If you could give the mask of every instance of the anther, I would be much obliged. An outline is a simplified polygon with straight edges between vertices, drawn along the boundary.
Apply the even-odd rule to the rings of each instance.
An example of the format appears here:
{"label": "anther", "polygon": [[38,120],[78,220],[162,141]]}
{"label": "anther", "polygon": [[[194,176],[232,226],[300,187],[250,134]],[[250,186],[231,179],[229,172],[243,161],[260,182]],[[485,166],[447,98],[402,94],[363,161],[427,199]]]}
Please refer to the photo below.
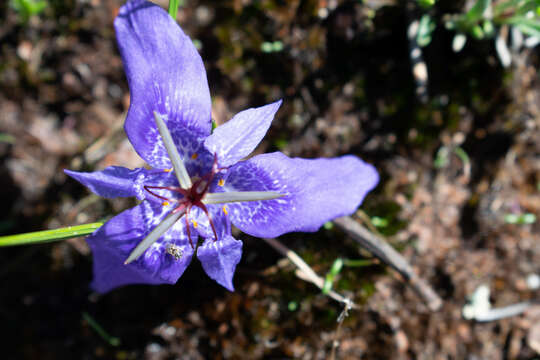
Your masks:
{"label": "anther", "polygon": [[167,173],[174,171],[173,170],[173,168],[168,168],[170,169],[164,169],[163,171]]}
{"label": "anther", "polygon": [[198,223],[194,220],[192,220],[192,221],[194,228],[197,228],[198,227]]}
{"label": "anther", "polygon": [[227,207],[225,204],[222,208],[223,213],[226,215],[228,215],[228,212]]}
{"label": "anther", "polygon": [[170,203],[166,201],[164,201],[163,203],[162,201],[162,206],[168,206]]}
{"label": "anther", "polygon": [[183,252],[181,248],[174,244],[170,243],[169,243],[166,248],[166,252],[172,256],[173,256],[175,260],[179,260],[182,258],[183,254]]}
{"label": "anther", "polygon": [[224,179],[220,179],[218,182],[218,186],[224,186],[225,182],[225,180]]}
{"label": "anther", "polygon": [[197,160],[198,154],[197,153],[193,153],[191,156],[191,159],[195,160],[196,158]]}

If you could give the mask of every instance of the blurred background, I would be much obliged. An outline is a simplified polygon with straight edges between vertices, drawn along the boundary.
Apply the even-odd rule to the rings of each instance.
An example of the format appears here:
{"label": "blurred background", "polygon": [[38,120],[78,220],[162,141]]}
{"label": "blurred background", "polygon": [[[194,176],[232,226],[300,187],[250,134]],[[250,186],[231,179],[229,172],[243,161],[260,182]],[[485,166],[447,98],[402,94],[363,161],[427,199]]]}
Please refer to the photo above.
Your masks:
{"label": "blurred background", "polygon": [[[295,266],[261,240],[237,233],[244,242],[244,253],[235,275],[236,292],[232,294],[209,279],[195,260],[175,286],[127,286],[101,296],[90,291],[92,257],[83,238],[48,244],[0,249],[0,318],[2,359],[330,359],[334,340],[338,340],[335,356],[342,359],[538,359],[540,352],[540,311],[537,306],[518,316],[482,323],[464,318],[461,311],[481,284],[490,289],[489,301],[496,308],[539,299],[540,249],[540,85],[538,75],[540,30],[539,1],[369,0],[243,0],[213,1],[181,0],[178,21],[200,51],[206,67],[213,101],[213,119],[220,125],[240,110],[284,98],[284,103],[258,152],[281,151],[290,156],[329,157],[352,153],[375,165],[381,174],[380,184],[366,199],[357,215],[364,225],[387,239],[444,300],[443,309],[432,313],[400,277],[330,223],[315,234],[289,234],[279,239],[324,278],[337,259],[353,260],[332,276],[332,288],[360,305],[338,326],[337,320],[344,307],[295,275]],[[122,0],[8,0],[0,2],[0,236],[105,220],[134,204],[133,199],[101,199],[62,173],[64,168],[85,171],[98,170],[113,164],[132,168],[144,165],[127,140],[122,126],[130,99],[112,24]]]}

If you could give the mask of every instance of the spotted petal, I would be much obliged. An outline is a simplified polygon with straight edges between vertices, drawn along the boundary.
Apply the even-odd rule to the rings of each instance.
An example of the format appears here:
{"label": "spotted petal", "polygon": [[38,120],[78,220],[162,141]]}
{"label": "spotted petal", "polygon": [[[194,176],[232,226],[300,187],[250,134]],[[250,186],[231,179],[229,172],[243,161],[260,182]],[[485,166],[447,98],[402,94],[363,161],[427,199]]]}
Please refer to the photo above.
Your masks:
{"label": "spotted petal", "polygon": [[287,232],[300,231],[313,232],[326,222],[335,218],[353,213],[363,200],[365,196],[378,182],[378,175],[373,166],[365,163],[355,156],[347,156],[330,159],[311,159],[289,158],[280,152],[275,153],[258,155],[249,160],[241,162],[230,168],[230,172],[224,187],[229,191],[276,191],[286,195],[280,199],[228,204],[231,221],[244,232],[257,237],[275,237]]}
{"label": "spotted petal", "polygon": [[160,7],[144,0],[134,0],[126,3],[121,9],[115,21],[115,28],[120,52],[123,60],[131,94],[131,102],[125,124],[127,136],[140,156],[154,167],[170,167],[166,151],[161,141],[153,119],[153,111],[158,112],[164,119],[170,131],[187,133],[192,137],[206,137],[211,131],[211,100],[204,65],[191,40],[183,32],[176,22]]}
{"label": "spotted petal", "polygon": [[[123,212],[111,219],[87,239],[93,253],[94,262],[93,266],[94,278],[91,286],[95,290],[102,293],[123,285],[143,283],[148,284],[174,284],[183,273],[191,260],[193,252],[187,238],[184,222],[179,221],[170,229],[137,260],[125,266],[124,261],[135,247],[167,213],[165,208],[156,206],[146,201],[139,205]],[[166,252],[169,244],[174,244],[181,255],[178,259]]]}
{"label": "spotted petal", "polygon": [[215,241],[211,239],[207,239],[197,250],[197,255],[207,275],[221,285],[230,291],[234,291],[234,288],[232,280],[234,275],[235,269],[241,258],[242,252],[242,242],[233,238],[233,237],[229,235],[218,241]]}
{"label": "spotted petal", "polygon": [[[219,204],[221,205],[206,205],[217,233],[218,239],[221,239],[231,234],[231,226],[229,218],[224,214],[227,210],[227,205]],[[192,207],[190,214],[190,219],[197,222],[197,228],[196,228],[198,235],[205,239],[214,239],[215,237],[207,215],[198,207]]]}
{"label": "spotted petal", "polygon": [[205,141],[206,148],[212,153],[217,153],[220,166],[229,166],[234,164],[251,153],[261,141],[270,126],[275,114],[278,110],[283,100],[278,101],[261,107],[248,109],[241,112],[234,116],[231,120],[216,128],[212,134]]}

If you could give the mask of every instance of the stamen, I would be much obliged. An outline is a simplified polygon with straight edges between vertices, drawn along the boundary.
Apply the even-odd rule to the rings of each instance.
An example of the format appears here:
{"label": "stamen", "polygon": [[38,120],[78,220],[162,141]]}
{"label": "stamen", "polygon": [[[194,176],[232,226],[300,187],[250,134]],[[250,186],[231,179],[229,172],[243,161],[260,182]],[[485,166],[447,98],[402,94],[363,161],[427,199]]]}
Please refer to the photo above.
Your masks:
{"label": "stamen", "polygon": [[167,190],[180,193],[181,194],[186,198],[188,194],[187,191],[176,187],[162,186],[148,186],[146,185],[142,187],[148,192],[154,196],[160,199],[167,201],[178,201],[176,200],[167,198],[156,193],[149,189],[156,189]]}
{"label": "stamen", "polygon": [[162,202],[162,206],[167,206],[171,204],[167,201],[163,201],[165,202]]}
{"label": "stamen", "polygon": [[214,153],[214,158],[212,168],[212,174],[214,174],[218,172],[219,171],[218,164],[217,153]]}
{"label": "stamen", "polygon": [[191,205],[189,205],[186,210],[185,218],[185,222],[188,239],[192,249],[195,249],[191,238],[191,231],[188,216],[189,218],[189,212],[191,209]]}
{"label": "stamen", "polygon": [[173,168],[168,168],[170,169],[164,169],[163,171],[167,173],[171,172],[172,170],[173,172]]}
{"label": "stamen", "polygon": [[170,133],[166,125],[159,114],[155,110],[153,113],[157,127],[162,138],[163,143],[168,153],[170,160],[172,163],[175,173],[180,185],[184,189],[189,189],[192,185],[191,180],[183,162],[173,141]]}
{"label": "stamen", "polygon": [[170,214],[149,233],[137,246],[131,253],[128,257],[124,263],[126,265],[137,259],[175,223],[186,211],[180,211],[178,212],[173,212]]}
{"label": "stamen", "polygon": [[225,180],[224,179],[220,179],[218,182],[218,186],[224,186],[225,182]]}
{"label": "stamen", "polygon": [[169,199],[163,196],[159,195],[156,193],[150,190],[150,189],[157,188],[159,187],[148,186],[144,185],[146,186],[143,186],[145,190],[151,194],[152,195],[162,200],[166,200],[165,201],[169,200]]}
{"label": "stamen", "polygon": [[225,204],[222,208],[223,213],[226,215],[228,215],[228,212],[227,207]]}
{"label": "stamen", "polygon": [[217,241],[218,239],[216,229],[213,222],[212,217],[211,217],[207,208],[203,203],[199,202],[196,206],[200,208],[205,214],[208,217],[209,223],[212,229],[214,236],[214,241]]}
{"label": "stamen", "polygon": [[197,228],[198,227],[198,223],[194,220],[192,220],[192,221],[194,228]]}
{"label": "stamen", "polygon": [[238,202],[268,200],[277,199],[286,195],[273,191],[246,191],[244,192],[235,192],[213,193],[207,193],[205,197],[203,198],[202,203],[207,204],[227,203]]}
{"label": "stamen", "polygon": [[198,154],[197,153],[193,153],[191,156],[191,159],[195,160],[196,158],[197,160]]}

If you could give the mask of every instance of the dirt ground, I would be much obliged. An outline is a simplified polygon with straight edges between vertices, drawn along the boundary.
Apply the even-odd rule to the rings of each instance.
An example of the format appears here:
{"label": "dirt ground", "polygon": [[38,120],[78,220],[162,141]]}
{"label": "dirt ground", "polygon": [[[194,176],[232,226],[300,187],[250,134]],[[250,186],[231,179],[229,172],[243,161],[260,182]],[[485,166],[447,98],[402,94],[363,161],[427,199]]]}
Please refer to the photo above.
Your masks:
{"label": "dirt ground", "polygon": [[[540,359],[540,309],[537,304],[521,315],[485,323],[464,319],[462,309],[479,285],[489,286],[491,306],[498,308],[526,301],[538,302],[540,291],[529,283],[540,271],[540,223],[514,224],[509,216],[540,215],[540,90],[537,49],[516,50],[511,68],[501,67],[491,41],[469,41],[461,53],[452,52],[452,32],[438,28],[430,45],[422,50],[429,74],[429,99],[424,104],[416,95],[405,29],[412,18],[406,3],[393,1],[251,0],[211,1],[185,0],[177,19],[199,48],[207,70],[213,102],[213,117],[219,125],[244,108],[259,106],[283,97],[284,103],[257,153],[280,150],[290,156],[313,157],[354,154],[375,165],[381,174],[381,182],[360,209],[444,300],[442,310],[432,313],[397,273],[375,260],[335,227],[328,226],[313,234],[290,234],[279,238],[324,278],[336,258],[374,260],[361,267],[346,266],[339,274],[333,288],[360,304],[360,309],[351,311],[338,329],[337,319],[344,308],[295,275],[295,267],[261,240],[239,233],[235,236],[244,241],[244,253],[234,279],[236,291],[232,294],[209,279],[195,260],[175,286],[128,286],[100,296],[90,290],[92,257],[83,238],[48,244],[0,249],[0,318],[4,359],[328,359],[336,343],[335,359]],[[0,3],[0,181],[1,187],[0,234],[12,234],[104,220],[135,204],[131,199],[101,199],[62,173],[65,168],[90,172],[113,164],[134,168],[144,164],[131,147],[122,128],[129,96],[112,24],[121,0],[50,0],[44,12],[25,21],[5,2]],[[462,2],[439,1],[437,14],[461,11]]]}

